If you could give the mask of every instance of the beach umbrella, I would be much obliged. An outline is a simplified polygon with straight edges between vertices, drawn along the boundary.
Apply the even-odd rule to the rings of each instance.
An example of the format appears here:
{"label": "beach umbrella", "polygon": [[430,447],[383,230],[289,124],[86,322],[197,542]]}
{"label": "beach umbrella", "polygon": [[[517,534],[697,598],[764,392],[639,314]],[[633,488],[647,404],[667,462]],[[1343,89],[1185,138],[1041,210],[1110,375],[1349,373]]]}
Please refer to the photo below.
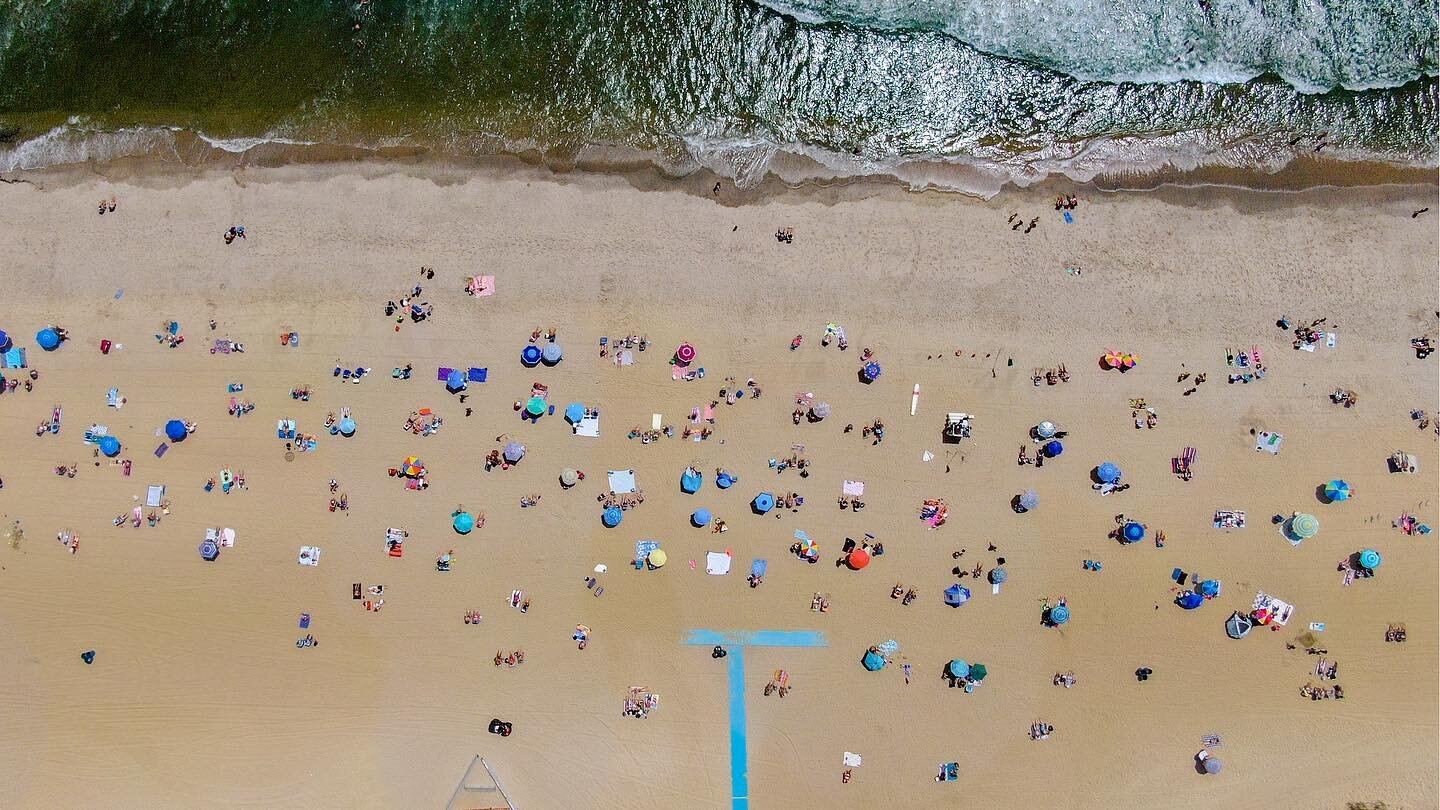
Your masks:
{"label": "beach umbrella", "polygon": [[846,562],[849,567],[853,570],[860,570],[867,566],[871,560],[871,556],[869,552],[861,548],[856,548],[847,555]]}
{"label": "beach umbrella", "polygon": [[522,365],[529,367],[533,367],[537,365],[541,362],[543,355],[542,350],[538,347],[532,344],[523,348],[521,354],[521,359]]}
{"label": "beach umbrella", "polygon": [[967,588],[958,584],[953,584],[944,591],[944,599],[946,604],[955,607],[962,605],[970,599],[971,595],[971,591]]}
{"label": "beach umbrella", "polygon": [[340,433],[345,436],[352,436],[356,430],[356,422],[351,418],[347,417],[340,421],[338,427]]}
{"label": "beach umbrella", "polygon": [[1187,610],[1192,610],[1202,606],[1205,600],[1199,593],[1191,592],[1187,592],[1178,597],[1176,601],[1181,608]]}
{"label": "beach umbrella", "polygon": [[108,457],[113,457],[119,454],[121,448],[121,444],[119,440],[112,436],[104,436],[99,441],[99,448],[104,455]]}
{"label": "beach umbrella", "polygon": [[215,541],[207,539],[200,544],[198,548],[201,558],[207,561],[214,561],[218,556],[220,552],[219,546]]}
{"label": "beach umbrella", "polygon": [[1063,453],[1064,447],[1062,443],[1058,440],[1051,440],[1042,446],[1042,452],[1049,458],[1057,457]]}
{"label": "beach umbrella", "polygon": [[954,659],[949,662],[947,669],[950,676],[954,678],[965,678],[970,674],[971,668],[967,661],[959,659]]}
{"label": "beach umbrella", "polygon": [[1306,513],[1297,513],[1286,522],[1287,530],[1292,537],[1303,540],[1314,536],[1318,532],[1320,525],[1318,519],[1313,515]]}
{"label": "beach umbrella", "polygon": [[680,344],[675,353],[675,357],[683,363],[690,363],[696,358],[696,351],[690,343],[685,342]]}
{"label": "beach umbrella", "polygon": [[1221,583],[1216,580],[1205,580],[1199,584],[1198,592],[1202,597],[1211,598],[1218,596],[1221,591]]}
{"label": "beach umbrella", "polygon": [[45,351],[52,351],[58,347],[61,342],[59,334],[54,329],[46,328],[37,332],[36,337],[37,344]]}
{"label": "beach umbrella", "polygon": [[1095,473],[1100,482],[1105,483],[1114,483],[1120,480],[1122,473],[1121,469],[1114,463],[1107,461],[1100,464],[1096,469]]}
{"label": "beach umbrella", "polygon": [[1221,761],[1212,757],[1207,757],[1204,762],[1204,768],[1207,774],[1217,774],[1221,772],[1223,768]]}
{"label": "beach umbrella", "polygon": [[702,527],[709,524],[712,519],[711,512],[707,509],[702,507],[694,511],[691,518],[692,523],[697,527]]}
{"label": "beach umbrella", "polygon": [[819,547],[818,542],[812,539],[807,536],[800,544],[800,552],[802,556],[809,556],[818,555]]}
{"label": "beach umbrella", "polygon": [[1121,354],[1113,349],[1107,349],[1106,353],[1103,355],[1102,360],[1105,365],[1110,368],[1119,368],[1121,361]]}
{"label": "beach umbrella", "polygon": [[546,412],[547,402],[539,396],[530,398],[526,404],[525,409],[526,413],[533,417],[538,418]]}
{"label": "beach umbrella", "polygon": [[831,405],[827,402],[819,402],[810,410],[816,419],[822,419],[828,417],[831,412]]}
{"label": "beach umbrella", "polygon": [[722,489],[727,489],[735,483],[736,479],[728,473],[720,473],[716,478],[716,485]]}
{"label": "beach umbrella", "polygon": [[578,402],[572,402],[567,405],[564,414],[564,418],[570,423],[575,424],[579,422],[584,418],[586,409],[582,403]]}
{"label": "beach umbrella", "polygon": [[872,362],[865,365],[862,372],[866,379],[872,381],[881,376],[881,366],[877,363]]}
{"label": "beach umbrella", "polygon": [[1008,571],[1003,568],[995,568],[990,571],[988,577],[992,584],[1002,584],[1008,580]]}
{"label": "beach umbrella", "polygon": [[1120,364],[1122,369],[1129,369],[1135,367],[1138,363],[1138,355],[1126,353],[1128,354],[1122,354],[1120,358]]}
{"label": "beach umbrella", "polygon": [[1329,482],[1324,486],[1324,494],[1327,500],[1331,502],[1342,501],[1348,500],[1352,495],[1352,491],[1350,486],[1346,481],[1336,479]]}
{"label": "beach umbrella", "polygon": [[887,662],[883,655],[872,650],[867,650],[862,660],[862,664],[867,671],[877,671],[883,668]]}
{"label": "beach umbrella", "polygon": [[561,361],[563,357],[563,349],[559,344],[553,343],[548,343],[541,352],[542,361],[548,365],[554,365]]}
{"label": "beach umbrella", "polygon": [[578,472],[571,468],[566,468],[561,471],[559,478],[562,485],[566,487],[574,486],[578,481]]}
{"label": "beach umbrella", "polygon": [[1050,609],[1048,616],[1050,624],[1057,626],[1062,625],[1068,622],[1070,618],[1070,612],[1067,606],[1063,605],[1059,605]]}
{"label": "beach umbrella", "polygon": [[984,680],[988,673],[986,665],[979,663],[971,665],[970,670],[969,678],[974,681],[979,681]]}
{"label": "beach umbrella", "polygon": [[452,392],[462,390],[466,387],[466,377],[464,373],[458,370],[451,370],[446,378],[446,388]]}
{"label": "beach umbrella", "polygon": [[754,510],[760,514],[765,514],[772,510],[775,505],[775,496],[767,492],[760,492],[754,499],[752,503]]}
{"label": "beach umbrella", "polygon": [[402,466],[402,472],[408,477],[415,477],[423,473],[424,467],[423,462],[417,457],[407,457]]}
{"label": "beach umbrella", "polygon": [[516,442],[510,442],[505,447],[503,451],[503,456],[506,461],[512,464],[516,463],[524,457],[526,450],[525,446]]}
{"label": "beach umbrella", "polygon": [[88,665],[92,664],[95,658],[96,652],[95,650],[87,650],[81,654],[82,661]]}
{"label": "beach umbrella", "polygon": [[1018,502],[1019,506],[1024,510],[1028,511],[1037,508],[1039,500],[1038,495],[1034,490],[1026,490],[1019,495]]}
{"label": "beach umbrella", "polygon": [[189,433],[183,421],[172,419],[167,422],[164,429],[167,439],[174,444],[184,440]]}
{"label": "beach umbrella", "polygon": [[4,330],[0,330],[0,351],[7,351],[11,346],[11,340],[8,334]]}
{"label": "beach umbrella", "polygon": [[701,474],[692,467],[683,471],[680,481],[681,491],[687,494],[693,494],[702,486],[703,478]]}
{"label": "beach umbrella", "polygon": [[473,530],[475,526],[475,520],[474,516],[467,512],[461,511],[454,515],[452,525],[456,532],[462,534],[467,534]]}
{"label": "beach umbrella", "polygon": [[602,515],[602,523],[609,528],[613,528],[619,525],[623,518],[623,513],[618,507],[612,507],[605,510]]}
{"label": "beach umbrella", "polygon": [[1230,618],[1226,620],[1226,632],[1229,637],[1233,639],[1240,639],[1248,635],[1253,625],[1252,621],[1246,616],[1238,612],[1234,612]]}
{"label": "beach umbrella", "polygon": [[1056,435],[1057,429],[1054,423],[1047,420],[1039,423],[1035,429],[1035,433],[1038,438],[1045,439],[1051,439]]}
{"label": "beach umbrella", "polygon": [[650,567],[655,568],[663,567],[668,560],[668,555],[661,549],[657,548],[650,551],[647,556],[647,561]]}
{"label": "beach umbrella", "polygon": [[1364,568],[1368,570],[1372,570],[1378,567],[1383,561],[1381,556],[1375,549],[1365,549],[1359,553],[1359,564]]}
{"label": "beach umbrella", "polygon": [[1132,521],[1123,525],[1122,532],[1122,536],[1125,543],[1134,543],[1144,539],[1146,531],[1145,525]]}

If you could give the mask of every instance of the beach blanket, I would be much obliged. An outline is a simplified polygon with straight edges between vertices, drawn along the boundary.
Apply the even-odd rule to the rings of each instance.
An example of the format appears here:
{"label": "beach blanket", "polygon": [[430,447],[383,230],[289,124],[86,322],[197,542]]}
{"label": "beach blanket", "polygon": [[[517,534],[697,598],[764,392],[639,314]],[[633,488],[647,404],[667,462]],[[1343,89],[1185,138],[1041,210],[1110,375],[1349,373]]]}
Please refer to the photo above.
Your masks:
{"label": "beach blanket", "polygon": [[448,377],[455,369],[447,367],[437,367],[437,381],[446,382]]}
{"label": "beach blanket", "polygon": [[1294,606],[1279,599],[1262,592],[1258,592],[1252,606],[1252,612],[1264,609],[1269,611],[1272,622],[1282,626],[1286,625],[1295,610]]}
{"label": "beach blanket", "polygon": [[587,415],[573,428],[575,435],[585,436],[594,438],[598,438],[600,434],[600,424],[598,415]]}
{"label": "beach blanket", "polygon": [[146,507],[151,508],[159,507],[165,496],[166,488],[162,483],[161,485],[148,485],[145,503]]}
{"label": "beach blanket", "polygon": [[660,430],[663,425],[663,415],[659,413],[652,413],[652,430]]}
{"label": "beach blanket", "polygon": [[712,575],[725,575],[729,573],[734,559],[729,555],[723,552],[717,552],[711,551],[706,553],[706,573]]}
{"label": "beach blanket", "polygon": [[488,375],[488,368],[478,368],[472,367],[467,370],[467,382],[478,382],[482,383],[486,382]]}
{"label": "beach blanket", "polygon": [[317,566],[321,555],[321,550],[319,547],[307,546],[301,546],[297,560],[300,565]]}
{"label": "beach blanket", "polygon": [[764,577],[768,569],[768,560],[764,559],[756,559],[752,561],[751,572],[751,577]]}
{"label": "beach blanket", "polygon": [[860,481],[844,480],[842,487],[842,493],[848,497],[859,497],[864,495],[864,482]]}
{"label": "beach blanket", "polygon": [[638,561],[647,559],[650,552],[660,548],[661,544],[658,540],[637,540],[635,544],[636,553],[634,558]]}
{"label": "beach blanket", "polygon": [[842,759],[842,764],[846,767],[859,767],[862,763],[862,758],[860,754],[852,752],[844,751]]}
{"label": "beach blanket", "polygon": [[4,368],[27,368],[26,353],[26,349],[11,346],[13,347],[3,354]]}
{"label": "beach blanket", "polygon": [[1284,438],[1282,434],[1266,431],[1262,431],[1257,434],[1256,445],[1256,451],[1263,450],[1277,456]]}
{"label": "beach blanket", "polygon": [[636,490],[636,483],[635,470],[614,470],[608,471],[608,483],[610,491],[618,494],[631,493]]}
{"label": "beach blanket", "polygon": [[219,534],[219,545],[223,547],[233,547],[235,543],[236,533],[234,529],[226,527],[221,530]]}
{"label": "beach blanket", "polygon": [[628,349],[618,352],[615,356],[615,363],[619,366],[628,366],[633,365],[635,360],[633,351]]}
{"label": "beach blanket", "polygon": [[487,297],[495,295],[495,275],[481,275],[470,278],[467,290],[472,296],[479,297]]}

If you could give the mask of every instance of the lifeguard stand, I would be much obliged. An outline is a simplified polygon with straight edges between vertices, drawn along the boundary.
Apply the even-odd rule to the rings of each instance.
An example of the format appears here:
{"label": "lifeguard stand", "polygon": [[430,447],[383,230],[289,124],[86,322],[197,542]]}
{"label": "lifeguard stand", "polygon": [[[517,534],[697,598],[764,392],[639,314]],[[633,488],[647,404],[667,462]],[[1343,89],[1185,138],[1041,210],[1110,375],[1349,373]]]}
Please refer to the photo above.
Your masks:
{"label": "lifeguard stand", "polygon": [[512,803],[491,767],[482,756],[475,754],[446,806],[446,810],[517,810],[516,806]]}

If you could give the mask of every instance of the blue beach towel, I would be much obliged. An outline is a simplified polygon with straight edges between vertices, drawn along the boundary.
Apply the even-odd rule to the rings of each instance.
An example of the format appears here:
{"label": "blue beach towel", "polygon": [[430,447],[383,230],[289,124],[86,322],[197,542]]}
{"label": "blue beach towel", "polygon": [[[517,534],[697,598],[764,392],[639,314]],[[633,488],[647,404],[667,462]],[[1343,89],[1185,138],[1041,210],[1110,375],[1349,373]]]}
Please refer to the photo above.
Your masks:
{"label": "blue beach towel", "polygon": [[1074,221],[1071,212],[1065,211],[1063,214],[1064,221],[1068,224],[1073,224]]}

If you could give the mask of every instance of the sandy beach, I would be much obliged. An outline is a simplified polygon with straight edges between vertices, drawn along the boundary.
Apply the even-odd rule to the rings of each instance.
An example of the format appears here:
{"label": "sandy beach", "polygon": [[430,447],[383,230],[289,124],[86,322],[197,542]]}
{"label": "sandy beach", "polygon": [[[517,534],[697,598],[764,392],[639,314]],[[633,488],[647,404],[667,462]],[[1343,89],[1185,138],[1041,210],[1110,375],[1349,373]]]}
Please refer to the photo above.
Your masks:
{"label": "sandy beach", "polygon": [[[0,247],[7,304],[0,321],[40,378],[0,400],[0,529],[22,521],[24,541],[0,550],[0,621],[11,651],[0,659],[0,753],[8,764],[6,807],[443,807],[475,754],[486,757],[517,808],[1037,806],[1328,808],[1381,800],[1399,809],[1440,805],[1436,538],[1392,528],[1399,514],[1437,521],[1437,435],[1409,415],[1437,412],[1437,358],[1417,359],[1408,341],[1436,330],[1438,239],[1434,185],[1266,193],[1214,188],[1138,193],[1084,191],[1067,225],[1047,189],[1007,192],[987,202],[871,184],[711,193],[712,177],[662,183],[631,176],[339,164],[172,173],[126,165],[79,177],[39,172],[0,186]],[[703,630],[809,632],[824,646],[743,648],[743,781],[737,782],[730,660],[684,641]],[[733,376],[765,391],[718,408],[708,440],[626,438],[657,414],[681,431]],[[1228,639],[1224,621],[1260,591],[1296,606],[1287,626]],[[633,469],[646,498],[613,530],[600,522],[607,470]],[[111,525],[151,484],[165,484],[171,512],[153,526]],[[1065,430],[1064,453],[1038,468],[1015,460],[1042,419]],[[1174,568],[1223,582],[1222,595],[1189,612],[1175,605]],[[532,329],[555,327],[566,357],[557,367],[520,365]],[[954,658],[986,663],[990,676],[971,694],[947,687],[940,671]],[[835,565],[844,541],[872,533],[886,552],[859,572]],[[600,356],[600,339],[635,333],[653,343],[626,368]],[[463,404],[435,379],[437,367],[488,367]],[[1336,333],[1336,347],[1296,352],[1280,317]],[[382,310],[419,283],[434,316],[398,324]],[[1375,575],[1343,586],[1336,561],[1367,548],[1384,555]],[[599,438],[575,436],[558,411],[576,400],[602,412]],[[1166,534],[1166,546],[1110,540],[1120,512]],[[130,475],[81,440],[92,422],[121,439]],[[1265,378],[1228,385],[1227,352],[1261,352]],[[1270,517],[1314,513],[1321,530],[1293,548]],[[558,412],[529,424],[511,407],[543,382]],[[286,461],[277,419],[320,435],[317,448]],[[754,515],[749,502],[759,491],[800,493],[804,507]],[[234,527],[238,539],[212,563],[196,553],[207,527]],[[386,472],[413,454],[426,463],[428,490],[412,491]],[[1089,476],[1105,460],[1121,466],[1130,489],[1100,497]],[[669,564],[640,572],[630,564],[637,539],[661,540]],[[672,381],[671,352],[688,340],[704,379]],[[868,647],[893,638],[901,647],[892,665],[870,673],[859,662]],[[529,451],[513,469],[483,471],[483,457],[515,440]],[[627,687],[662,696],[646,720],[621,716]],[[1220,735],[1221,774],[1198,773],[1194,758],[1206,734]],[[443,429],[423,438],[403,429],[407,415],[423,407],[443,416]],[[199,428],[158,458],[156,430],[173,418]],[[792,423],[797,391],[833,406],[824,421]],[[1041,626],[1042,600],[1066,598],[1074,619],[1060,628]],[[347,406],[359,426],[353,438],[328,435],[321,420]],[[807,565],[787,552],[799,529],[820,543],[820,564]],[[971,438],[941,442],[947,412],[974,414]],[[951,569],[997,566],[1010,575],[999,591]],[[933,530],[917,518],[924,499],[945,499],[950,520]],[[836,507],[844,480],[865,481],[864,510]],[[70,341],[44,353],[33,335],[51,323],[69,328]],[[1127,374],[1099,367],[1107,347],[1140,356]],[[204,491],[222,467],[245,475],[247,489]],[[1417,456],[1419,475],[1389,474],[1386,461],[1398,449]],[[1321,503],[1317,489],[1334,478],[1354,487],[1348,502]],[[352,598],[352,583],[385,586],[380,612]],[[706,551],[734,551],[730,575],[706,576]],[[487,520],[465,537],[450,528],[459,504]],[[803,443],[809,476],[769,467]],[[1245,530],[1213,529],[1218,509],[1246,511]],[[1343,685],[1344,700],[1308,700],[1304,684]],[[1179,480],[1170,459],[1196,447],[1195,478]],[[1065,365],[1070,382],[1035,386],[1032,371]],[[781,701],[761,689],[783,667],[794,690]],[[403,558],[386,555],[385,528],[409,531]],[[724,535],[688,523],[700,506],[728,525]],[[856,378],[867,347],[884,372],[868,386]],[[187,340],[172,350],[153,337],[172,318]],[[1284,434],[1279,455],[1256,452],[1256,431]],[[820,345],[827,322],[844,326],[851,348]],[[1130,400],[1155,408],[1157,427],[1136,429]],[[1315,622],[1321,656],[1288,648]],[[495,275],[494,296],[464,294],[472,275]],[[699,493],[679,491],[687,464],[706,472]],[[374,369],[357,385],[332,377],[336,365]],[[65,415],[58,435],[34,435],[57,404]],[[959,609],[941,599],[955,582],[974,590]],[[302,544],[324,549],[318,567],[296,565]],[[329,510],[331,478],[348,497],[349,513]],[[763,585],[745,586],[754,558],[769,560]],[[215,338],[243,342],[244,354],[210,354]],[[1030,488],[1041,503],[1019,515],[1010,500]],[[493,667],[495,651],[518,649],[523,665]],[[1335,682],[1315,677],[1319,657],[1340,663]],[[556,481],[565,466],[587,475],[570,491]],[[255,403],[253,413],[226,416],[232,395]],[[960,779],[937,784],[936,765],[954,761]],[[485,733],[491,717],[515,724],[507,738]],[[1337,387],[1359,394],[1353,409],[1329,401]],[[889,597],[897,582],[919,593],[909,606]],[[725,492],[713,485],[717,466],[740,478]],[[1388,624],[1406,624],[1408,642],[1386,643]],[[886,432],[876,445],[860,429],[879,418]],[[577,623],[593,631],[583,652],[570,637]],[[512,588],[532,600],[525,614],[508,606]],[[80,535],[75,554],[54,539],[64,529]],[[1055,726],[1047,741],[1028,738],[1035,721]],[[843,752],[864,756],[843,782]],[[829,612],[809,610],[815,592],[829,594]],[[446,574],[433,561],[451,548],[457,560]]]}

